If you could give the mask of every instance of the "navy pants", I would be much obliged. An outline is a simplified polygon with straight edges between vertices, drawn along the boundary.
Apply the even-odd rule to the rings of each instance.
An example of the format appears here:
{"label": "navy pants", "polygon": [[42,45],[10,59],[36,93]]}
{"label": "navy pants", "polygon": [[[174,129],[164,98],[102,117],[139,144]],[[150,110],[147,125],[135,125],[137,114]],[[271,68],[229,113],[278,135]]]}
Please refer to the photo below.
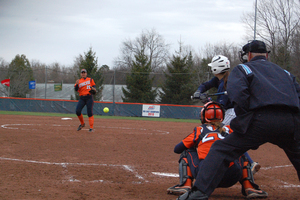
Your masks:
{"label": "navy pants", "polygon": [[[235,164],[228,168],[227,166],[227,169],[221,181],[218,185],[217,187],[227,188],[232,186],[241,180],[242,175],[243,165],[245,161],[245,159],[243,156],[233,162]],[[195,150],[197,149],[188,149],[187,152],[187,158],[193,177],[197,177],[197,174],[202,172],[200,171],[199,173],[199,167],[202,165],[203,161],[204,160],[199,160],[197,151]]]}
{"label": "navy pants", "polygon": [[261,145],[268,142],[276,145],[281,148],[282,148],[297,171],[299,180],[300,180],[300,141],[294,139],[295,130],[297,130],[297,120],[299,115],[283,109],[266,108],[255,111],[250,125],[245,134],[234,132],[222,140],[216,141],[212,146],[206,158],[202,162],[201,166],[199,166],[199,171],[203,171],[206,173],[198,173],[196,180],[194,185],[200,190],[209,196],[219,184],[222,178],[226,172],[228,167],[228,164],[250,149],[256,149]]}
{"label": "navy pants", "polygon": [[88,95],[86,96],[80,96],[76,109],[76,115],[79,116],[81,115],[82,110],[85,105],[87,106],[87,113],[88,117],[94,116],[93,115],[93,108],[94,102],[93,97],[92,95]]}

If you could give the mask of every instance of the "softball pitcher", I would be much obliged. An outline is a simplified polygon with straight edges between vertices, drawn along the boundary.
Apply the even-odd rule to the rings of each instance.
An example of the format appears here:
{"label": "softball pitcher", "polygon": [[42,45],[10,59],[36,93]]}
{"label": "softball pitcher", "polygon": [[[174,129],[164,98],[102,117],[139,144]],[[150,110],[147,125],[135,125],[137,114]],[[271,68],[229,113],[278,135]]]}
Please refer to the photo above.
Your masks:
{"label": "softball pitcher", "polygon": [[89,132],[93,132],[94,119],[93,114],[93,107],[94,103],[93,96],[92,94],[96,94],[96,86],[94,80],[91,78],[87,77],[87,70],[82,68],[81,73],[81,79],[76,80],[75,86],[74,84],[75,91],[79,92],[79,96],[80,96],[76,109],[76,114],[78,117],[81,123],[78,128],[77,131],[81,130],[85,125],[84,119],[82,114],[82,110],[85,105],[87,106],[87,114],[89,118],[89,123],[90,127]]}
{"label": "softball pitcher", "polygon": [[[172,194],[179,195],[183,194],[180,198],[184,199],[184,194],[188,194],[192,187],[193,180],[197,175],[199,173],[205,173],[198,170],[201,163],[205,158],[214,142],[222,139],[232,132],[229,125],[223,126],[222,122],[224,118],[225,112],[221,104],[214,102],[208,102],[201,111],[200,117],[201,119],[202,125],[195,128],[193,132],[176,145],[174,149],[175,153],[181,154],[179,162],[179,168],[180,184],[174,186],[167,189],[168,194]],[[250,164],[245,156],[241,156],[240,158],[229,164],[229,166],[222,180],[218,186],[219,187],[227,188],[232,186],[239,181],[242,186],[242,194],[248,198],[263,198],[268,196],[268,194],[260,189],[254,182],[253,175],[250,168]]]}

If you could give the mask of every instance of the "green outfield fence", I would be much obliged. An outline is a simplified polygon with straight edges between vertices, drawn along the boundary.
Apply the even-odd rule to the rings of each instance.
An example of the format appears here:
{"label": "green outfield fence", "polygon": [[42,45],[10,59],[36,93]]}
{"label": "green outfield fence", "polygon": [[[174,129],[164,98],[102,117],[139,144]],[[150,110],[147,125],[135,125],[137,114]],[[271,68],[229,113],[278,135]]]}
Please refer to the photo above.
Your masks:
{"label": "green outfield fence", "polygon": [[[94,115],[118,116],[137,117],[143,117],[142,113],[143,111],[143,105],[153,105],[153,107],[158,106],[160,107],[160,118],[188,119],[199,119],[199,114],[203,106],[189,105],[180,105],[158,104],[127,103],[111,102],[101,102],[95,101],[93,111]],[[35,112],[64,113],[70,113],[74,114],[78,100],[65,100],[43,99],[24,98],[20,98],[0,97],[0,110],[5,111],[12,111]],[[104,107],[109,107],[110,112],[106,113],[102,112]],[[82,112],[86,116],[86,106]]]}

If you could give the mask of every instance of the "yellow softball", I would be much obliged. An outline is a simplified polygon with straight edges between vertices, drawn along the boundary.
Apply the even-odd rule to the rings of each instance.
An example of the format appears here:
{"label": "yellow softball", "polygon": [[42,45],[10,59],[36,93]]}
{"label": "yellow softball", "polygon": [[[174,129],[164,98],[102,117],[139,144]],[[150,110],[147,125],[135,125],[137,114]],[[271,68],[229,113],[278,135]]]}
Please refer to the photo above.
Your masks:
{"label": "yellow softball", "polygon": [[106,106],[103,110],[104,113],[108,113],[109,112],[109,108],[107,107]]}

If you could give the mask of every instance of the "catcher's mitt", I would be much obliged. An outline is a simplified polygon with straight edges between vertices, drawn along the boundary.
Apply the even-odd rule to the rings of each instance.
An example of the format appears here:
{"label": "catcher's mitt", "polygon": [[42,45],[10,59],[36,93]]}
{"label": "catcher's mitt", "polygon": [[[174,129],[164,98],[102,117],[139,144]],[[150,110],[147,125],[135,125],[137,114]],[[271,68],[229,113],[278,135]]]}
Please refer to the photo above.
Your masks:
{"label": "catcher's mitt", "polygon": [[92,90],[92,88],[89,92],[90,94],[95,95],[96,94],[96,90]]}

